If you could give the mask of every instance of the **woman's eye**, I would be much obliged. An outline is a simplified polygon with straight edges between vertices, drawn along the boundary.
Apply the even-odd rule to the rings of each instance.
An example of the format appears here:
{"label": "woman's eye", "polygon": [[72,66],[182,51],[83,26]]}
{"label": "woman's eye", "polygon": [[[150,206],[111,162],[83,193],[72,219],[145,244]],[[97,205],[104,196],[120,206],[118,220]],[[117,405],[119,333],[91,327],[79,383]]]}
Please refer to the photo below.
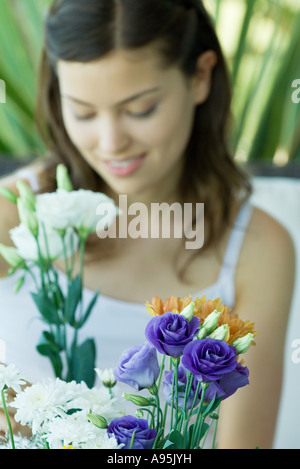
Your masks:
{"label": "woman's eye", "polygon": [[93,119],[96,115],[95,113],[85,114],[86,115],[81,115],[74,113],[74,118],[79,121],[87,121]]}
{"label": "woman's eye", "polygon": [[128,111],[128,113],[131,117],[136,118],[144,118],[150,116],[156,110],[157,106],[156,104],[154,105],[142,112],[136,112]]}

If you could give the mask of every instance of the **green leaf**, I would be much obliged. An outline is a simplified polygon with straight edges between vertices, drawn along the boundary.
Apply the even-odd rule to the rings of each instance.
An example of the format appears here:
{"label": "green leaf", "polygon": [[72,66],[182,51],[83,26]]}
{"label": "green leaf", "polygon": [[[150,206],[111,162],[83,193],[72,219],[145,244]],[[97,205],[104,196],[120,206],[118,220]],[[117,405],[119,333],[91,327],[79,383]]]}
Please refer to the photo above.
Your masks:
{"label": "green leaf", "polygon": [[81,320],[79,320],[76,324],[76,328],[80,329],[83,325],[88,319],[98,299],[99,293],[100,293],[100,289],[98,289],[95,293],[86,310]]}
{"label": "green leaf", "polygon": [[56,377],[61,378],[62,374],[63,367],[61,358],[59,352],[60,352],[60,348],[55,342],[54,336],[50,332],[44,331],[41,336],[40,340],[36,348],[41,355],[49,358],[53,367],[54,371]]}
{"label": "green leaf", "polygon": [[177,430],[172,430],[166,437],[167,439],[163,446],[163,449],[167,449],[165,448],[172,449],[185,449],[184,440],[184,438],[182,434]]}
{"label": "green leaf", "polygon": [[43,317],[43,318],[48,324],[52,324],[61,325],[62,323],[57,310],[55,306],[51,301],[45,294],[43,291],[41,291],[37,293],[31,293],[31,295],[40,313]]}
{"label": "green leaf", "polygon": [[96,348],[95,343],[93,339],[88,339],[80,345],[73,345],[71,352],[72,352],[71,363],[72,367],[71,372],[71,379],[73,379],[77,382],[84,381],[86,382],[87,386],[91,388],[94,384],[95,378],[95,370]]}
{"label": "green leaf", "polygon": [[221,397],[217,399],[215,399],[215,396],[210,402],[208,405],[204,406],[203,407],[203,412],[202,412],[204,416],[206,416],[210,413],[214,411],[219,405],[221,402],[223,398],[224,397]]}
{"label": "green leaf", "polygon": [[78,274],[71,282],[68,289],[68,294],[65,301],[64,316],[66,320],[70,325],[75,326],[76,322],[75,321],[75,314],[79,303],[82,297],[82,284],[81,279]]}
{"label": "green leaf", "polygon": [[40,354],[47,356],[50,350],[53,353],[58,353],[61,351],[61,347],[56,343],[55,338],[53,334],[47,331],[43,331],[39,342],[37,346],[37,350],[38,350]]}

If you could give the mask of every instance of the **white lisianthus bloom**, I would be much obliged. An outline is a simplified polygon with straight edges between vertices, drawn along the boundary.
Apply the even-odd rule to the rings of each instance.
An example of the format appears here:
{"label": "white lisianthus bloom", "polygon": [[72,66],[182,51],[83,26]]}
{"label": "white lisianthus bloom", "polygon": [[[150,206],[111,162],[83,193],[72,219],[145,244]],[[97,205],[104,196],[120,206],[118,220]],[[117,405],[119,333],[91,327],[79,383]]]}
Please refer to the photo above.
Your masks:
{"label": "white lisianthus bloom", "polygon": [[41,194],[36,197],[36,210],[38,218],[48,224],[53,228],[61,230],[72,227],[79,231],[83,231],[89,234],[105,228],[110,225],[118,214],[118,210],[114,203],[114,201],[102,193],[98,193],[88,190],[81,189],[76,191],[68,191],[64,189],[57,189],[57,192]]}
{"label": "white lisianthus bloom", "polygon": [[14,364],[4,365],[0,364],[0,391],[4,389],[5,387],[10,388],[11,388],[17,393],[21,391],[21,386],[26,385],[26,380],[25,376],[23,376],[19,370]]}
{"label": "white lisianthus bloom", "polygon": [[[38,248],[36,240],[28,228],[25,225],[21,224],[20,225],[10,230],[10,236],[16,248],[18,253],[24,260],[28,260],[36,262],[38,259]],[[58,232],[46,225],[40,227],[38,238],[42,257],[46,259],[49,253],[49,260],[54,260],[64,258],[64,250],[61,236]],[[77,250],[79,242],[77,234],[70,228],[65,234],[65,248],[67,257]]]}

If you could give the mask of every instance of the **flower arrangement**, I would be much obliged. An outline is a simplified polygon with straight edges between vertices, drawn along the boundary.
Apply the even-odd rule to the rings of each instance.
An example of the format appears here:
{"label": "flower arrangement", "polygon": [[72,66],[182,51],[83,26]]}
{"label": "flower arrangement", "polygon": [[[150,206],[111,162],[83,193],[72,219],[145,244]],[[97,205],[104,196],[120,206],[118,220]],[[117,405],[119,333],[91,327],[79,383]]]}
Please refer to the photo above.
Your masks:
{"label": "flower arrangement", "polygon": [[[18,271],[22,272],[15,286],[16,294],[24,283],[26,276],[30,275],[34,279],[35,289],[31,296],[47,329],[43,331],[37,347],[38,352],[50,360],[56,377],[68,381],[85,381],[91,388],[95,379],[95,366],[96,348],[93,338],[89,338],[80,344],[78,339],[79,331],[88,319],[97,301],[100,290],[97,290],[88,305],[84,306],[83,290],[84,258],[87,239],[90,234],[102,231],[113,222],[119,212],[112,199],[103,194],[81,189],[74,191],[65,166],[58,165],[56,174],[57,188],[55,192],[35,195],[26,183],[17,181],[18,196],[6,188],[0,188],[0,194],[10,201],[17,205],[20,224],[11,230],[10,235],[15,247],[10,247],[0,244],[0,253],[10,266],[9,274],[11,275]],[[63,260],[68,285],[62,285],[55,264],[57,260]]]}
{"label": "flower arrangement", "polygon": [[[17,409],[15,419],[23,425],[29,425],[41,445],[48,447],[102,448],[117,449],[200,449],[204,447],[210,429],[214,425],[212,448],[216,448],[216,432],[221,402],[232,395],[240,388],[249,384],[249,371],[240,359],[240,355],[245,353],[254,342],[254,324],[242,321],[237,315],[230,315],[230,310],[218,300],[192,299],[188,297],[183,300],[174,297],[163,302],[157,297],[145,305],[152,317],[145,328],[145,342],[131,347],[122,353],[114,371],[97,372],[105,387],[88,389],[85,383],[65,383],[59,380],[36,384],[18,393],[11,406]],[[18,391],[23,382],[13,366],[0,367],[0,386],[4,409],[6,409],[4,391],[9,386]],[[118,383],[125,383],[141,394],[123,393],[123,398],[134,405],[135,412],[127,414],[122,407],[117,390]]]}
{"label": "flower arrangement", "polygon": [[[0,365],[0,386],[3,406],[7,419],[9,429],[6,436],[0,440],[0,448],[27,449],[55,449],[63,447],[74,447],[82,449],[88,448],[99,449],[117,449],[121,448],[115,437],[109,436],[107,432],[92,423],[93,416],[91,413],[100,413],[109,422],[124,415],[124,406],[116,387],[112,390],[115,382],[97,387],[89,388],[86,383],[66,382],[58,378],[46,380],[26,387],[27,378],[12,364],[7,366]],[[17,393],[16,398],[8,405],[15,410],[15,421],[30,428],[33,436],[29,438],[13,434],[7,408],[5,392],[11,386]],[[96,372],[100,377],[102,372],[96,368]]]}

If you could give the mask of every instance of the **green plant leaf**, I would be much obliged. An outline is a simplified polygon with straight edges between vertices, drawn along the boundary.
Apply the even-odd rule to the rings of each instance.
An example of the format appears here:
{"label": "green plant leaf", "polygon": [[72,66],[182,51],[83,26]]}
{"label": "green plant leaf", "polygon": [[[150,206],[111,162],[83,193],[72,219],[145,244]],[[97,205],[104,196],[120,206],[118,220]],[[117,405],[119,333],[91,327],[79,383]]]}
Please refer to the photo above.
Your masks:
{"label": "green plant leaf", "polygon": [[80,345],[73,345],[71,350],[72,354],[71,361],[72,368],[71,370],[72,374],[71,379],[73,379],[77,382],[84,381],[86,382],[87,386],[91,388],[94,384],[95,378],[95,370],[96,348],[95,343],[93,339],[87,339]]}
{"label": "green plant leaf", "polygon": [[40,340],[36,347],[37,351],[43,356],[48,357],[50,360],[56,377],[62,378],[62,374],[63,366],[61,358],[59,353],[60,349],[58,345],[55,342],[54,338],[52,334],[46,331],[44,331],[41,336]]}
{"label": "green plant leaf", "polygon": [[62,323],[57,310],[55,306],[51,301],[44,293],[45,292],[41,291],[37,293],[31,293],[31,295],[40,313],[45,321],[49,324],[61,325]]}
{"label": "green plant leaf", "polygon": [[166,440],[163,446],[163,449],[185,449],[184,438],[184,436],[177,430],[173,430],[166,436]]}
{"label": "green plant leaf", "polygon": [[76,311],[79,303],[82,297],[82,283],[79,274],[72,279],[68,289],[68,293],[65,301],[64,316],[69,324],[73,326],[76,324],[75,317]]}
{"label": "green plant leaf", "polygon": [[98,299],[100,291],[100,289],[98,289],[95,293],[86,309],[86,310],[83,316],[76,324],[76,328],[81,328],[88,319]]}

